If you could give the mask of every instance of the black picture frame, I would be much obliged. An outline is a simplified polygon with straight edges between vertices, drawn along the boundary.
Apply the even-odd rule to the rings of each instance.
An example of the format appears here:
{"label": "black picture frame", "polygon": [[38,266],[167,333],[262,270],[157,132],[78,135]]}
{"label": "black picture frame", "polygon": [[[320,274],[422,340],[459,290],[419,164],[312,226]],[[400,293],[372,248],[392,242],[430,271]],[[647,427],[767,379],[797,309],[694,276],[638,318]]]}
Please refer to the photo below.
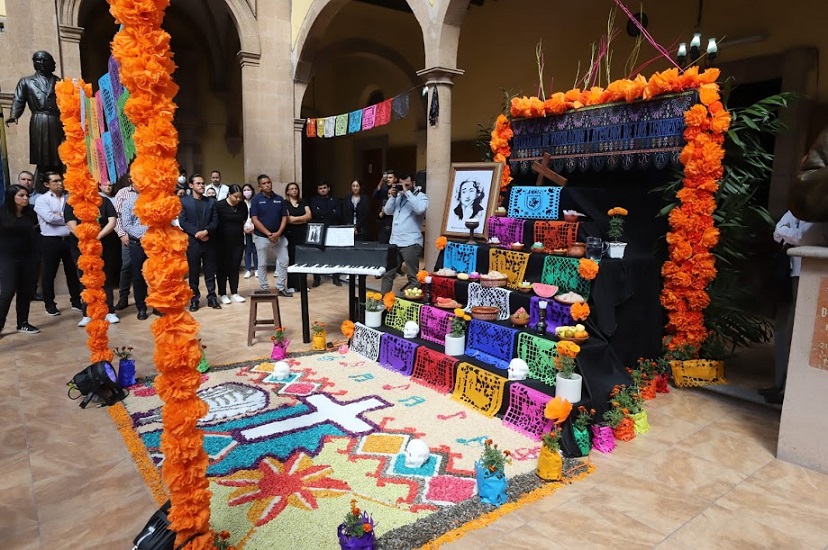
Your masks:
{"label": "black picture frame", "polygon": [[312,246],[322,249],[325,249],[325,236],[327,228],[325,223],[321,222],[309,222],[307,225],[307,229],[305,241],[305,245]]}

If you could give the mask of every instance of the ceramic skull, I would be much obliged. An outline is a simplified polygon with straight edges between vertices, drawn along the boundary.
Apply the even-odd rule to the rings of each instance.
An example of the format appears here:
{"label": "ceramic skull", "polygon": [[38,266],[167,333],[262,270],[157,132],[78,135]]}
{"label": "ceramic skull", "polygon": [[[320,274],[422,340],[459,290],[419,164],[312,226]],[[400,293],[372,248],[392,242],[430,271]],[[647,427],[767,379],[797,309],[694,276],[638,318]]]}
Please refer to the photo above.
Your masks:
{"label": "ceramic skull", "polygon": [[420,468],[428,459],[430,455],[430,451],[425,441],[421,439],[414,439],[408,442],[405,452],[405,466],[409,468]]}
{"label": "ceramic skull", "polygon": [[515,358],[510,361],[508,369],[508,380],[522,380],[526,379],[528,372],[528,364],[523,360],[519,358]]}
{"label": "ceramic skull", "polygon": [[403,334],[405,338],[414,338],[418,335],[419,331],[419,326],[416,322],[412,321],[407,321],[404,326]]}
{"label": "ceramic skull", "polygon": [[273,376],[278,380],[284,380],[288,378],[290,374],[290,369],[288,363],[282,361],[274,363]]}

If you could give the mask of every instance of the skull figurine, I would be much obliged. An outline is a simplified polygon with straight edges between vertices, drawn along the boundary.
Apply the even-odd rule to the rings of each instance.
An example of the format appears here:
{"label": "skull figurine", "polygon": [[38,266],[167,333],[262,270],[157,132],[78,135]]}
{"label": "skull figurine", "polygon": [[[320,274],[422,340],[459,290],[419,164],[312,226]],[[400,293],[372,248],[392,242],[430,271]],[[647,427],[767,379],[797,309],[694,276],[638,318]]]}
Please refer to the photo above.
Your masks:
{"label": "skull figurine", "polygon": [[408,442],[405,452],[405,466],[409,468],[419,468],[427,461],[430,456],[430,451],[425,441],[421,439],[414,439]]}
{"label": "skull figurine", "polygon": [[280,380],[284,380],[288,378],[290,374],[290,368],[288,363],[281,361],[274,363],[273,375],[275,379]]}
{"label": "skull figurine", "polygon": [[410,339],[417,337],[419,330],[419,326],[416,322],[412,321],[407,321],[404,326],[403,334],[405,338]]}
{"label": "skull figurine", "polygon": [[523,360],[519,358],[515,358],[510,361],[508,368],[508,380],[522,380],[526,379],[529,369],[527,363]]}

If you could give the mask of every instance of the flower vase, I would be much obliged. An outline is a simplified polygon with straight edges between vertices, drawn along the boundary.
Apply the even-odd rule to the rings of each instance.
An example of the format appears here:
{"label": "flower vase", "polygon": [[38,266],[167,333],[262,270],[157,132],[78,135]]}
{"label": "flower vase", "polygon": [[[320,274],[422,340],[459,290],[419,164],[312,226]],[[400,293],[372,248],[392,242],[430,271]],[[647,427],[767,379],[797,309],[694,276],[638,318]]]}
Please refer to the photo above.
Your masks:
{"label": "flower vase", "polygon": [[536,474],[542,479],[546,481],[555,481],[562,479],[562,457],[558,451],[550,450],[546,445],[542,444],[536,470]]}
{"label": "flower vase", "polygon": [[502,469],[492,472],[484,468],[478,460],[475,464],[475,469],[478,493],[482,502],[496,506],[500,506],[506,502],[508,481]]}
{"label": "flower vase", "polygon": [[635,438],[635,433],[633,420],[628,417],[625,417],[616,428],[613,428],[613,434],[616,439],[627,442]]}
{"label": "flower vase", "polygon": [[373,531],[365,533],[360,537],[350,537],[345,531],[345,524],[340,524],[337,530],[339,542],[341,550],[373,550],[375,547],[375,536]]}
{"label": "flower vase", "polygon": [[650,400],[655,399],[656,395],[656,379],[654,378],[648,381],[643,385],[639,387],[639,392],[642,399],[646,400]]}
{"label": "flower vase", "polygon": [[271,358],[275,360],[280,360],[284,359],[287,355],[287,350],[290,343],[288,339],[283,341],[275,341],[273,345],[273,349],[271,354]]}
{"label": "flower vase", "polygon": [[623,259],[627,243],[623,242],[617,242],[613,241],[608,243],[607,256],[613,259]]}
{"label": "flower vase", "polygon": [[655,381],[656,393],[669,393],[670,391],[668,383],[668,375],[665,373],[661,373],[656,376]]}
{"label": "flower vase", "polygon": [[573,425],[573,432],[574,438],[582,456],[588,456],[591,446],[591,440],[589,431],[587,427],[579,428]]}
{"label": "flower vase", "polygon": [[591,428],[593,434],[593,438],[592,442],[593,448],[605,454],[612,453],[615,447],[615,438],[612,430],[609,426],[601,425],[593,425]]}
{"label": "flower vase", "polygon": [[375,311],[366,309],[365,314],[365,326],[372,328],[380,328],[382,325],[382,310]]}
{"label": "flower vase", "polygon": [[205,354],[202,349],[202,353],[200,361],[196,368],[197,371],[201,373],[205,373],[209,370],[210,366]]}
{"label": "flower vase", "polygon": [[446,356],[462,356],[465,352],[465,335],[455,336],[449,334],[445,336],[445,347],[444,351]]}
{"label": "flower vase", "polygon": [[310,348],[315,351],[325,351],[327,348],[327,335],[325,330],[317,332],[313,332],[311,345],[313,346]]}
{"label": "flower vase", "polygon": [[135,359],[120,359],[119,364],[117,379],[118,384],[123,388],[129,387],[135,384]]}
{"label": "flower vase", "polygon": [[582,378],[580,374],[572,373],[570,378],[565,378],[560,374],[556,374],[556,385],[555,396],[568,400],[571,404],[575,404],[581,401],[582,385]]}
{"label": "flower vase", "polygon": [[725,382],[724,375],[724,361],[717,361],[702,359],[696,360],[670,361],[674,381],[676,386],[682,387],[691,386],[701,386],[709,384],[719,384]]}
{"label": "flower vase", "polygon": [[631,413],[630,418],[633,422],[635,434],[643,434],[648,432],[650,428],[647,415],[646,410],[642,410],[641,412],[632,414]]}

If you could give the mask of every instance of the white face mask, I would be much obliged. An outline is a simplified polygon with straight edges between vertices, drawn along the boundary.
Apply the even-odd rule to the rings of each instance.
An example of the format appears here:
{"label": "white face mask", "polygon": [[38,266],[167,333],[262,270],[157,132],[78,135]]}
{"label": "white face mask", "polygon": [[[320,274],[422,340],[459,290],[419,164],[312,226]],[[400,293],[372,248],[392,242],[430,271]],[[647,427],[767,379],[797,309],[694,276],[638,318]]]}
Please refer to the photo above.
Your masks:
{"label": "white face mask", "polygon": [[243,193],[244,197],[248,199],[249,199],[253,196],[253,192],[250,190],[245,190]]}
{"label": "white face mask", "polygon": [[179,184],[185,184],[186,182],[186,177],[182,175],[180,176],[179,176],[177,180]]}

